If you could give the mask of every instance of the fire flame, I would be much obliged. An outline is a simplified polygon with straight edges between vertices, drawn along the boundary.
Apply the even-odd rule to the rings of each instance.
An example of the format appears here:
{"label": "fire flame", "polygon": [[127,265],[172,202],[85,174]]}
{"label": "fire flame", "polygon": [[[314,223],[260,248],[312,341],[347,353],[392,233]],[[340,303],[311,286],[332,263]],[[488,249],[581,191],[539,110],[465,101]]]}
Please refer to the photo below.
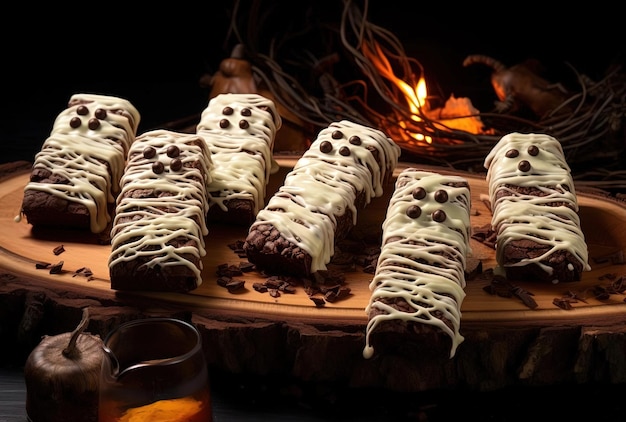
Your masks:
{"label": "fire flame", "polygon": [[[375,53],[371,51],[367,43],[363,43],[363,51],[365,55],[373,64],[380,74],[398,87],[404,95],[408,105],[411,115],[411,119],[417,122],[424,121],[419,116],[426,110],[427,88],[425,79],[422,74],[415,85],[413,86],[396,76],[391,64],[385,55],[378,43],[374,42]],[[432,142],[432,138],[419,133],[412,133],[407,131],[408,127],[407,122],[400,121],[399,125],[406,130],[401,133],[410,133],[411,137],[419,141]]]}
{"label": "fire flame", "polygon": [[413,80],[415,75],[409,75],[410,83],[395,75],[392,65],[379,44],[375,41],[373,45],[374,52],[366,42],[362,46],[364,55],[369,59],[381,76],[385,78],[392,83],[401,91],[408,106],[411,121],[400,120],[398,124],[403,130],[397,131],[404,142],[410,142],[421,141],[430,144],[434,141],[431,136],[417,132],[425,124],[413,124],[413,122],[422,123],[427,119],[431,126],[445,131],[451,129],[463,130],[474,134],[491,133],[491,130],[485,130],[479,115],[479,111],[473,107],[470,100],[466,98],[456,98],[452,96],[447,100],[444,107],[431,110],[427,101],[428,95],[426,81],[422,71],[416,83]]}

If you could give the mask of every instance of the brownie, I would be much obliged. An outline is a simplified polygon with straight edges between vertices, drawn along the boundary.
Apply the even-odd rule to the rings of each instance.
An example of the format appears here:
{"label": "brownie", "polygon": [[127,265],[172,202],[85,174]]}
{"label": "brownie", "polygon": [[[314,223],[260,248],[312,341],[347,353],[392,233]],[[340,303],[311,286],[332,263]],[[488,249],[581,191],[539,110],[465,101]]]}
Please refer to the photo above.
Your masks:
{"label": "brownie", "polygon": [[464,340],[460,332],[460,308],[465,295],[465,273],[467,257],[470,252],[470,213],[471,203],[469,182],[460,176],[444,175],[415,168],[406,168],[398,176],[382,227],[383,233],[381,248],[373,280],[370,284],[371,296],[365,310],[368,317],[364,357],[371,358],[376,353],[395,353],[412,345],[412,349],[429,350],[433,353],[440,353],[447,349],[446,355],[454,356],[458,345]]}
{"label": "brownie", "polygon": [[258,214],[245,239],[244,250],[249,261],[266,272],[306,277],[320,270],[325,270],[334,253],[335,243],[346,237],[356,223],[358,211],[368,205],[372,198],[382,195],[384,186],[392,177],[401,149],[381,131],[345,120],[332,123],[318,134],[317,138],[286,176],[283,184]]}
{"label": "brownie", "polygon": [[140,116],[136,109],[126,100],[115,97],[89,94],[75,94],[69,100],[68,107],[57,116],[50,134],[35,158],[29,181],[25,188],[22,204],[22,213],[30,224],[37,227],[88,230],[94,233],[102,233],[110,229],[116,196],[119,192],[119,181],[123,171],[128,150],[135,138]]}
{"label": "brownie", "polygon": [[202,258],[206,253],[204,237],[209,234],[205,218],[208,212],[207,187],[211,179],[211,161],[210,154],[203,139],[199,136],[164,130],[154,130],[140,135],[131,147],[127,164],[121,180],[122,190],[117,200],[116,213],[111,233],[112,247],[109,262],[111,288],[117,290],[130,290],[188,292],[198,287],[202,282]]}
{"label": "brownie", "polygon": [[573,180],[560,143],[556,138],[543,134],[533,134],[511,133],[501,138],[486,157],[485,161],[492,213],[491,227],[496,236],[496,249],[497,271],[514,280],[524,280],[553,283],[579,281],[583,271],[590,271],[587,248],[578,213],[578,204]]}
{"label": "brownie", "polygon": [[208,221],[249,226],[254,220],[258,211],[264,206],[267,186],[274,162],[272,156],[276,132],[280,129],[282,122],[273,101],[257,94],[229,94],[218,94],[210,100],[208,105],[202,113],[197,129],[197,134],[203,137],[211,152],[214,166],[212,180],[209,189],[209,206]]}

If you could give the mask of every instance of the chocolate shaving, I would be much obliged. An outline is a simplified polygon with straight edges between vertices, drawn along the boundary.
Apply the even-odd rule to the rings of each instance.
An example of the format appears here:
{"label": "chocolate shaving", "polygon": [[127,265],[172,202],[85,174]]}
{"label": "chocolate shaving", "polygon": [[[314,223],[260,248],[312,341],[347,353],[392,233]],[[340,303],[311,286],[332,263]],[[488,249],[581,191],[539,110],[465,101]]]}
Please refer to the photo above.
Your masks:
{"label": "chocolate shaving", "polygon": [[253,289],[258,292],[260,293],[264,293],[268,292],[268,288],[266,284],[258,282],[254,283],[253,284]]}
{"label": "chocolate shaving", "polygon": [[238,291],[243,290],[243,289],[245,285],[245,281],[241,279],[231,279],[231,280],[227,282],[225,286],[227,290],[231,293],[237,292]]}
{"label": "chocolate shaving", "polygon": [[[610,299],[611,296],[618,294],[624,295],[626,291],[626,277],[622,276],[618,277],[615,273],[608,273],[598,277],[599,280],[610,280],[611,282],[607,285],[597,285],[585,290],[597,300],[601,301]],[[573,291],[567,291],[562,297],[553,299],[553,304],[563,309],[569,310],[574,308],[571,305],[578,302],[588,303],[584,295]]]}
{"label": "chocolate shaving", "polygon": [[325,306],[326,301],[322,298],[314,296],[311,296],[310,298],[313,303],[314,303],[316,307],[321,307]]}
{"label": "chocolate shaving", "polygon": [[35,268],[38,269],[45,269],[49,268],[52,264],[47,262],[38,262],[35,264]]}
{"label": "chocolate shaving", "polygon": [[74,272],[73,277],[75,277],[78,275],[82,275],[88,278],[88,279],[92,279],[93,274],[91,270],[87,267],[81,267]]}
{"label": "chocolate shaving", "polygon": [[243,248],[244,242],[243,240],[236,240],[236,241],[230,244],[227,246],[241,258],[246,258],[247,256]]}
{"label": "chocolate shaving", "polygon": [[270,296],[275,298],[280,297],[281,294],[280,293],[278,290],[279,289],[275,289],[270,288],[268,291],[270,295]]}
{"label": "chocolate shaving", "polygon": [[491,224],[485,224],[487,225],[473,227],[471,237],[476,240],[490,247],[495,249],[497,234],[492,228]]}
{"label": "chocolate shaving", "polygon": [[225,276],[221,276],[217,278],[217,284],[222,287],[226,287],[227,285],[232,279],[233,278]]}
{"label": "chocolate shaving", "polygon": [[59,261],[58,263],[51,266],[49,272],[51,274],[58,274],[62,273],[62,269],[64,264],[64,261]]}
{"label": "chocolate shaving", "polygon": [[240,276],[244,273],[238,265],[220,264],[217,269],[217,275],[220,276],[232,277],[236,276]]}
{"label": "chocolate shaving", "polygon": [[538,305],[532,296],[533,294],[518,286],[513,286],[513,292],[514,296],[518,297],[528,308],[533,309],[537,309]]}
{"label": "chocolate shaving", "polygon": [[560,308],[565,310],[569,310],[573,309],[572,305],[572,301],[569,299],[564,297],[562,298],[554,298],[553,300],[553,304]]}
{"label": "chocolate shaving", "polygon": [[59,255],[65,251],[64,246],[65,245],[60,245],[56,247],[53,250],[54,255]]}
{"label": "chocolate shaving", "polygon": [[539,306],[534,299],[532,293],[508,281],[504,276],[494,275],[491,283],[483,288],[483,290],[490,294],[508,298],[515,297],[519,298],[529,309],[535,309]]}

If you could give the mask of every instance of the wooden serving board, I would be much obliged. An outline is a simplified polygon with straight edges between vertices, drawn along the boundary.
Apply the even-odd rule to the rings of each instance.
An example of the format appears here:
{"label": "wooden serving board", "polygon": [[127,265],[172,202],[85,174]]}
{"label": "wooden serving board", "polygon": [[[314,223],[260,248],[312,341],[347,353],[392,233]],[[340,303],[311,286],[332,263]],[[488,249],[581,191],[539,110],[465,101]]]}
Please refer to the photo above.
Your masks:
{"label": "wooden serving board", "polygon": [[[584,318],[596,317],[603,318],[613,312],[626,312],[624,297],[618,296],[605,301],[589,298],[587,303],[577,303],[575,312],[566,312],[552,304],[554,298],[559,297],[569,290],[582,292],[600,283],[604,275],[625,273],[625,267],[602,258],[626,249],[626,209],[623,204],[606,199],[579,194],[581,220],[588,245],[592,271],[583,273],[582,282],[551,285],[523,282],[515,283],[533,293],[539,307],[532,311],[520,301],[494,296],[483,291],[486,282],[468,280],[465,299],[462,306],[463,322],[513,321],[521,319],[529,323],[535,320],[575,318],[584,314]],[[207,255],[204,259],[203,282],[199,288],[188,294],[166,293],[132,293],[192,308],[203,308],[245,315],[249,313],[270,318],[295,318],[305,320],[342,320],[362,324],[366,322],[364,310],[369,298],[369,284],[373,276],[359,268],[346,274],[346,286],[351,289],[351,297],[334,303],[328,303],[322,308],[316,307],[303,290],[275,298],[266,293],[259,293],[252,288],[253,283],[265,281],[265,277],[257,272],[245,273],[246,288],[233,294],[217,284],[217,266],[223,264],[236,265],[246,259],[238,257],[229,245],[246,238],[247,228],[214,224],[209,227],[209,234],[206,238]],[[3,204],[0,216],[0,264],[4,268],[25,272],[48,281],[50,285],[69,283],[96,290],[110,290],[107,262],[111,245],[102,245],[90,234],[52,230],[35,233],[25,219],[18,223],[13,220],[19,214],[23,188],[28,180],[28,174],[22,173],[0,183],[0,200]],[[379,231],[393,187],[388,185],[384,196],[373,200],[367,208],[359,214],[356,230],[368,232]],[[487,187],[483,176],[466,174],[471,186],[473,214],[471,218],[472,227],[481,227],[490,222],[490,212],[480,196],[487,194]],[[477,240],[471,240],[472,257],[482,260],[484,270],[495,267],[494,251]],[[268,194],[273,194],[296,159],[279,157],[280,171],[272,176]],[[55,263],[64,261],[62,274],[50,274],[48,270],[34,268],[37,262]],[[90,281],[75,275],[76,270],[87,266],[93,271],[94,279]],[[62,244],[65,250],[61,255],[54,255],[53,249]],[[396,174],[410,163],[399,163]],[[445,173],[443,168],[426,168]]]}
{"label": "wooden serving board", "polygon": [[[116,292],[110,290],[107,263],[111,245],[101,244],[90,234],[57,230],[35,232],[25,219],[17,223],[24,188],[28,180],[28,171],[21,171],[4,178],[0,183],[0,269],[34,280],[47,289],[79,291],[83,297],[109,299],[130,303],[137,301],[155,306],[163,305],[200,316],[208,326],[207,318],[230,318],[235,321],[263,321],[269,324],[296,324],[300,335],[312,330],[318,340],[345,335],[351,337],[351,360],[360,352],[366,320],[365,308],[370,297],[369,284],[373,276],[359,268],[346,273],[346,285],[352,291],[349,297],[322,307],[316,307],[300,285],[293,294],[282,293],[278,298],[253,290],[253,282],[265,282],[265,276],[255,271],[244,273],[245,286],[243,290],[232,293],[217,284],[217,266],[224,264],[238,265],[243,260],[228,246],[245,238],[247,228],[213,224],[206,239],[208,253],[204,259],[203,284],[188,294],[172,293]],[[619,261],[607,257],[619,256],[626,247],[626,208],[623,203],[601,196],[579,193],[580,217],[588,246],[592,270],[584,273],[580,282],[551,285],[531,282],[514,282],[520,287],[532,293],[539,307],[531,309],[516,298],[491,295],[483,289],[490,282],[480,277],[468,279],[465,299],[462,305],[461,333],[467,338],[457,353],[460,357],[478,343],[503,327],[544,329],[554,327],[616,327],[621,334],[626,330],[626,305],[623,294],[614,294],[601,301],[589,293],[596,285],[609,285],[610,277],[626,275],[626,267]],[[488,191],[483,175],[467,174],[436,167],[420,166],[425,169],[445,173],[459,174],[469,179],[472,195],[472,227],[481,227],[489,223],[491,214],[483,200]],[[391,184],[386,187],[384,196],[373,200],[358,216],[357,231],[379,232],[393,188]],[[481,261],[483,272],[495,266],[494,250],[474,239],[471,243],[472,257]],[[281,169],[271,177],[268,196],[275,192],[297,159],[293,157],[276,157]],[[407,386],[394,388],[413,390],[434,387],[450,381],[448,374],[439,379],[414,381]],[[587,300],[575,302],[570,310],[561,309],[552,302],[568,292],[574,292]],[[58,275],[35,267],[38,262],[57,263],[63,261],[63,272]],[[310,361],[295,362],[290,360],[290,371],[315,378],[303,365],[311,365]],[[86,266],[93,272],[93,279],[89,280],[75,271]],[[364,384],[390,383],[389,379],[379,374],[375,381],[369,380]],[[509,383],[511,374],[499,374],[495,384]],[[528,347],[527,343],[506,346],[508,339],[504,339],[505,348]],[[408,166],[417,166],[412,163],[400,163],[395,174]],[[57,256],[52,251],[62,244],[65,252]],[[626,369],[626,356],[621,356],[620,366]],[[516,362],[514,371],[519,372],[520,362]],[[253,345],[259,349],[271,346]],[[333,327],[349,327],[337,331]],[[338,359],[337,366],[346,363]]]}

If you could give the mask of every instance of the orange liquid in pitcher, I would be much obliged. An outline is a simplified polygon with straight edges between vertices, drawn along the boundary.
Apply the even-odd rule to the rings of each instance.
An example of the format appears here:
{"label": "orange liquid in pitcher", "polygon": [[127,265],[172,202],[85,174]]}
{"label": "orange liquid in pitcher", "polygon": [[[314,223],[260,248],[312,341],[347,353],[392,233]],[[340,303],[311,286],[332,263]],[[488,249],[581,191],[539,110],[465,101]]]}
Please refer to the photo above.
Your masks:
{"label": "orange liquid in pitcher", "polygon": [[210,398],[208,389],[204,389],[202,393],[194,396],[172,399],[161,400],[148,404],[136,407],[128,407],[128,404],[105,401],[100,403],[99,408],[99,422],[141,422],[145,421],[156,422],[212,422],[212,412]]}

